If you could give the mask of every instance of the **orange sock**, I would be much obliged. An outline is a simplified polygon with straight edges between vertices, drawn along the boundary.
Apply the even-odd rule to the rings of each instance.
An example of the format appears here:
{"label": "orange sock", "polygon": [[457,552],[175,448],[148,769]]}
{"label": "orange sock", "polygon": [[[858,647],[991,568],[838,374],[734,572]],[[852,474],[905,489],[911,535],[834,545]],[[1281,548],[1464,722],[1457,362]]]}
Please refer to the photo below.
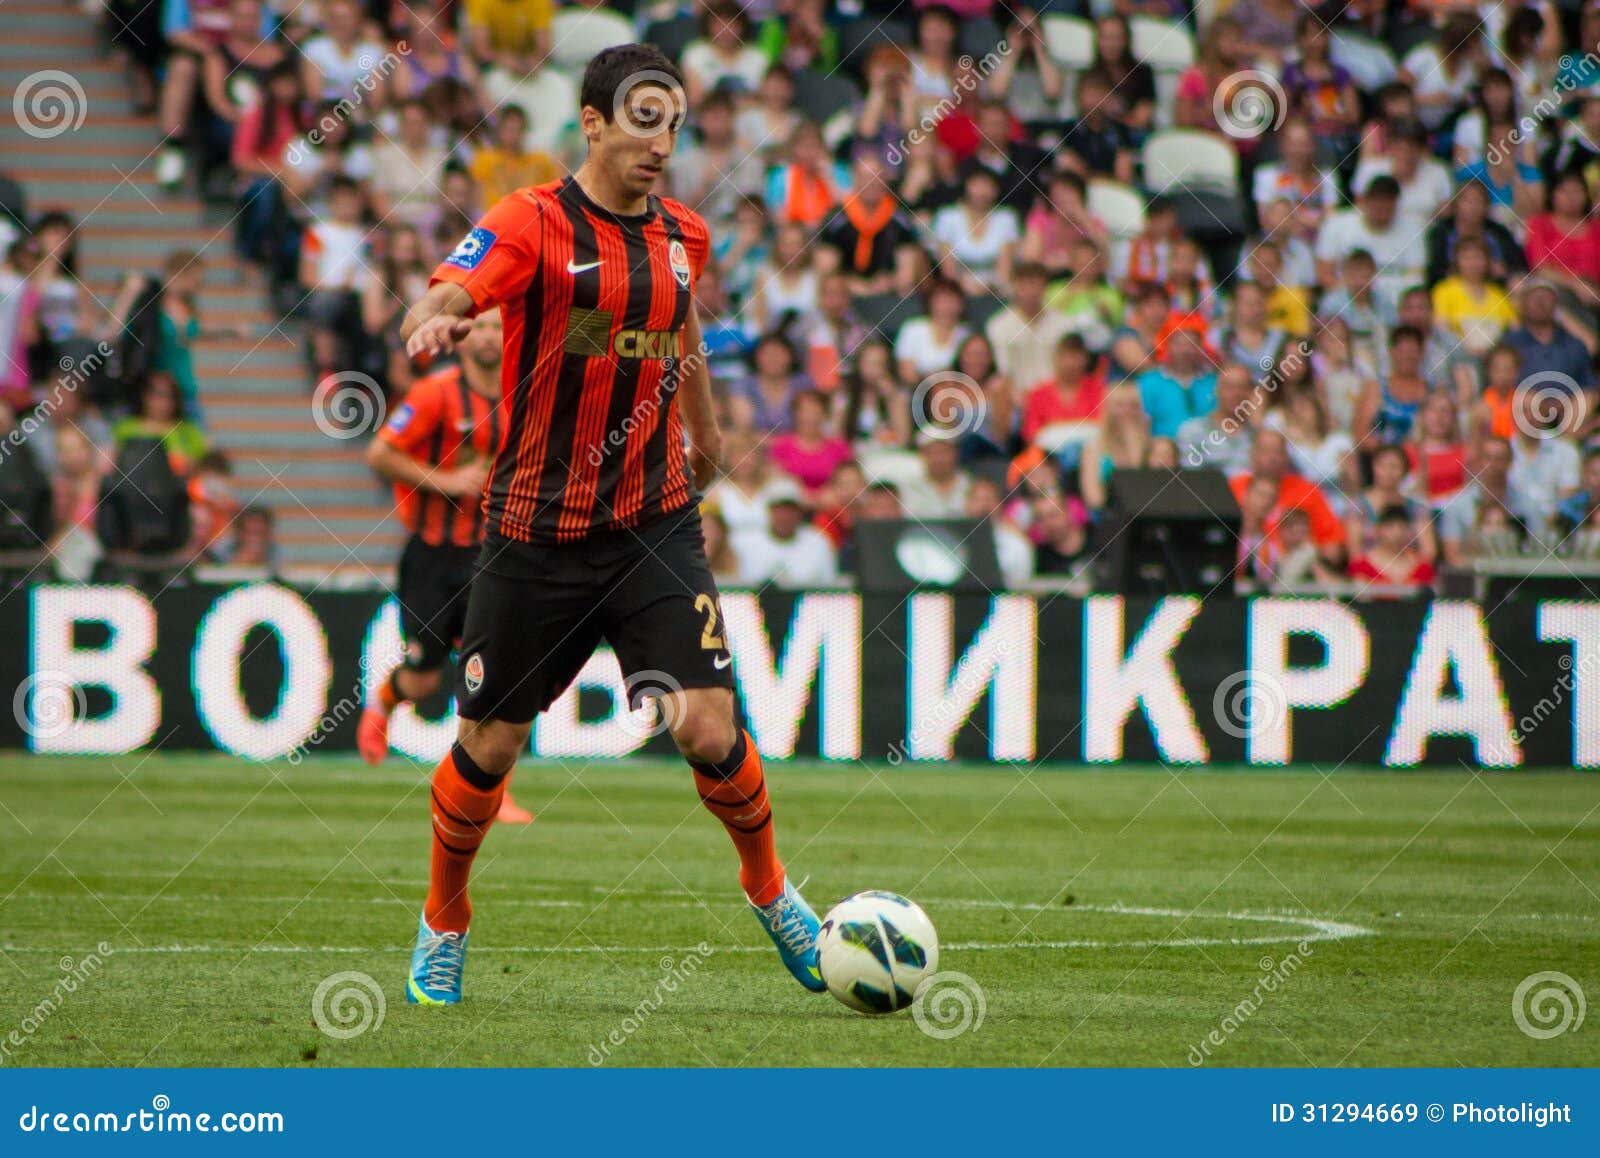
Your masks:
{"label": "orange sock", "polygon": [[731,753],[719,764],[692,764],[696,788],[707,809],[723,823],[740,856],[740,882],[751,902],[767,905],[784,890],[784,868],[777,855],[771,811],[759,753],[747,732],[741,730]]}
{"label": "orange sock", "polygon": [[406,698],[400,693],[397,680],[398,674],[397,668],[381,686],[378,692],[377,698],[379,706],[385,715],[391,714],[396,706]]}
{"label": "orange sock", "polygon": [[486,788],[489,779],[476,765],[458,743],[438,765],[432,779],[432,819],[433,831],[430,888],[425,907],[426,924],[436,932],[466,932],[472,915],[467,890],[472,862],[499,809],[507,778],[503,777]]}

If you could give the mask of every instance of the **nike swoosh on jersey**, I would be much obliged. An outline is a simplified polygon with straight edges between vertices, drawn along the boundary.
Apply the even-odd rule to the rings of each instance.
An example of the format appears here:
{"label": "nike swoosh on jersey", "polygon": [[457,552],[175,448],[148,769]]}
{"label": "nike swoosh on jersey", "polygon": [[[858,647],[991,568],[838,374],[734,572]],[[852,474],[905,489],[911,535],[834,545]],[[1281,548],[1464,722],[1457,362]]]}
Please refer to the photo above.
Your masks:
{"label": "nike swoosh on jersey", "polygon": [[731,655],[714,659],[713,663],[715,670],[724,670],[732,663]]}
{"label": "nike swoosh on jersey", "polygon": [[602,260],[581,264],[575,264],[573,261],[569,260],[566,266],[566,271],[570,274],[574,275],[594,269],[603,264],[603,258]]}

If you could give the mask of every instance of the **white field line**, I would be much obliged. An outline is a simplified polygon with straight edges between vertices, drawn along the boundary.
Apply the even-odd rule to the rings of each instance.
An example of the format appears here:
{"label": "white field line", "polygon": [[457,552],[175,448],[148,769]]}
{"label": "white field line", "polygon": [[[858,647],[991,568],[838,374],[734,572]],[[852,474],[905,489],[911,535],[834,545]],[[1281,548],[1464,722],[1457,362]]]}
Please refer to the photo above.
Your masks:
{"label": "white field line", "polygon": [[[929,901],[929,907],[957,907],[1006,910],[1055,908],[1064,913],[1081,912],[1107,915],[1140,916],[1257,923],[1281,927],[1284,931],[1249,937],[1198,937],[1127,940],[1032,940],[1025,942],[954,942],[942,947],[950,951],[1025,951],[1078,949],[1237,946],[1328,941],[1371,935],[1373,931],[1358,925],[1303,915],[1233,911],[1214,913],[1192,912],[1180,909],[1116,905],[1105,906],[1077,905],[1068,907],[1009,903],[992,900]],[[229,953],[368,954],[409,951],[410,945],[390,946],[200,945],[154,945],[114,949],[114,954]],[[698,946],[479,946],[478,953],[637,953],[660,954],[693,952]],[[762,946],[714,946],[713,953],[770,953],[770,947]],[[61,948],[2,945],[0,951],[8,953],[59,953]],[[533,907],[573,907],[582,902],[530,899],[515,903]],[[250,898],[179,896],[173,900],[199,901],[276,900],[264,897]],[[703,909],[701,902],[657,902],[658,907]],[[385,898],[374,898],[368,903],[395,903]]]}

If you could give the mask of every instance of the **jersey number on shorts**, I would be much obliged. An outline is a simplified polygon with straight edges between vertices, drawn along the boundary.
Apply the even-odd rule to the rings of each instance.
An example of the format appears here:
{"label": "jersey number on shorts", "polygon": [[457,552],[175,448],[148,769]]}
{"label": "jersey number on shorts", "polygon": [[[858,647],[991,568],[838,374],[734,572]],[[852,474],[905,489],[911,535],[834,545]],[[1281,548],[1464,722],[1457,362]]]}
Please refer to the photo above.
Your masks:
{"label": "jersey number on shorts", "polygon": [[723,636],[718,631],[719,622],[718,609],[715,601],[710,595],[702,593],[696,596],[694,606],[696,611],[706,615],[706,623],[702,633],[701,646],[703,650],[722,651],[727,650]]}

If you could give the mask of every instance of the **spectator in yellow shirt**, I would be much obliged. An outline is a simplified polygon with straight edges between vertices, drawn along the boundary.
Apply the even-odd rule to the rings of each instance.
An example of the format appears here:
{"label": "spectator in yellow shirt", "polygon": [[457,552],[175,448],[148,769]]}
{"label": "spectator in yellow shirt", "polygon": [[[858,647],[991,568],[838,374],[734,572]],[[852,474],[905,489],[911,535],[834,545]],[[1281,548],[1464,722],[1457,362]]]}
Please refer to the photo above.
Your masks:
{"label": "spectator in yellow shirt", "polygon": [[474,57],[485,66],[503,69],[518,79],[540,67],[550,51],[550,32],[553,14],[553,0],[466,0],[465,17],[469,46]]}
{"label": "spectator in yellow shirt", "polygon": [[1517,322],[1518,316],[1503,288],[1489,280],[1490,252],[1483,240],[1469,237],[1458,240],[1453,257],[1453,275],[1442,280],[1431,290],[1435,317],[1461,338],[1463,348],[1474,356],[1481,357],[1496,343],[1504,330]]}
{"label": "spectator in yellow shirt", "polygon": [[519,105],[506,105],[500,109],[494,124],[493,143],[479,150],[470,163],[469,172],[481,188],[484,207],[491,207],[502,198],[517,189],[556,180],[564,175],[562,166],[546,152],[528,152],[524,146],[528,123],[527,113]]}
{"label": "spectator in yellow shirt", "polygon": [[1294,337],[1307,337],[1312,331],[1313,313],[1306,293],[1302,289],[1285,284],[1281,279],[1282,253],[1275,241],[1263,240],[1253,247],[1246,262],[1251,279],[1260,285],[1266,297],[1266,325]]}

